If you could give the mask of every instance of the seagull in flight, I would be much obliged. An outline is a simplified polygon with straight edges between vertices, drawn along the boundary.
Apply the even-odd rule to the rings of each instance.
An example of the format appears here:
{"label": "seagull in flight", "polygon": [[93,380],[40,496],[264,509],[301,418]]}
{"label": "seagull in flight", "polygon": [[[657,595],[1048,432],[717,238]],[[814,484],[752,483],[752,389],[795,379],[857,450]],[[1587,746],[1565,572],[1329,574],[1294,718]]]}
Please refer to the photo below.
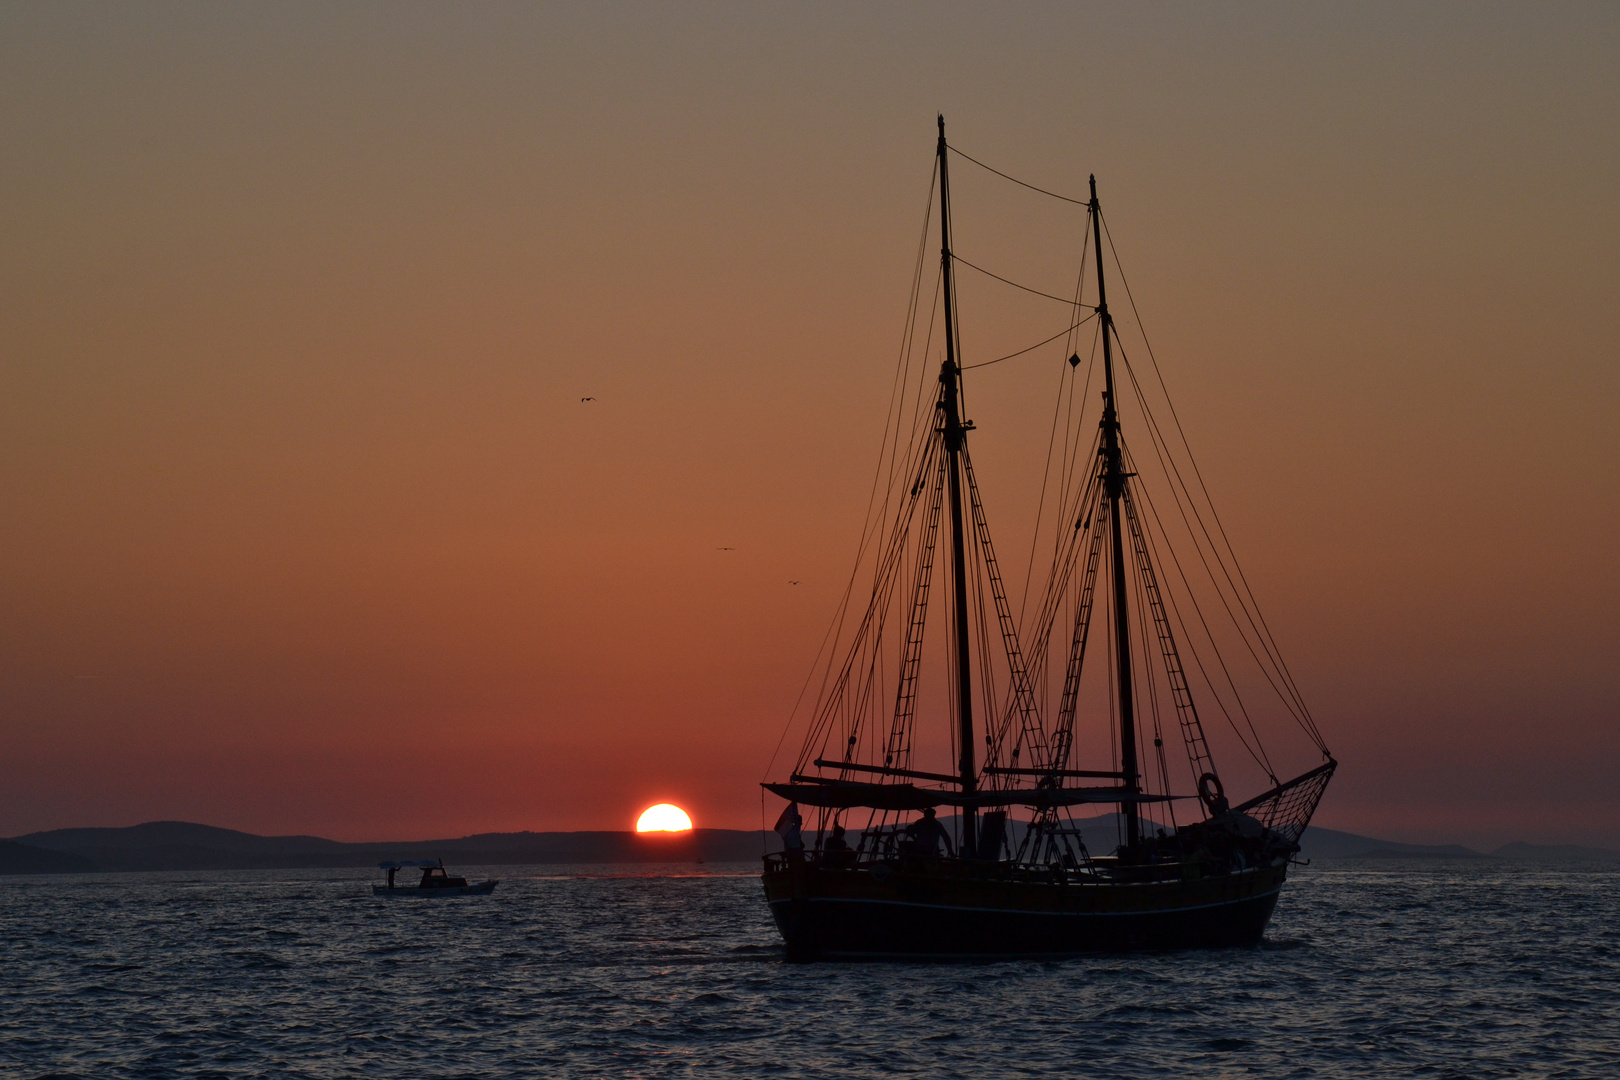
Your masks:
{"label": "seagull in flight", "polygon": [[734,547],[719,547],[715,550],[728,551],[734,551],[737,549]]}
{"label": "seagull in flight", "polygon": [[788,584],[796,586],[802,582],[798,580],[789,580]]}
{"label": "seagull in flight", "polygon": [[597,399],[595,397],[587,396],[580,399],[582,403],[589,402],[593,402]]}

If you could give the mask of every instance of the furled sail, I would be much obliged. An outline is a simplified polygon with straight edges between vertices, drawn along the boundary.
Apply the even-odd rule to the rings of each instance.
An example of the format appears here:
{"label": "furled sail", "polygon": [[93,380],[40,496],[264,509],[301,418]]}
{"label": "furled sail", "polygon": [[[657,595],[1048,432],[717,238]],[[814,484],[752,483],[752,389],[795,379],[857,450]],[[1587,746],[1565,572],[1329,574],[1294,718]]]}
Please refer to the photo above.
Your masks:
{"label": "furled sail", "polygon": [[915,810],[943,806],[982,808],[1014,805],[1039,809],[1090,804],[1155,803],[1192,797],[1124,791],[1116,787],[1047,787],[987,789],[966,794],[944,790],[920,788],[910,783],[875,783],[852,781],[827,780],[817,783],[764,783],[767,790],[789,801],[824,808],[867,808],[879,810]]}

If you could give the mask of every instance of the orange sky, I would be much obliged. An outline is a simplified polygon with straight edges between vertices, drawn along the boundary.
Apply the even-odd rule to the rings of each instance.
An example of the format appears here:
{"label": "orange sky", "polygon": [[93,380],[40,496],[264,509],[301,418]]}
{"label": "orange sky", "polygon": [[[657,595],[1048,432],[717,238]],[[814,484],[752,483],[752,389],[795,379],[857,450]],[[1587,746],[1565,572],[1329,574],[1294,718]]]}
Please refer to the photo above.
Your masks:
{"label": "orange sky", "polygon": [[[0,6],[0,754],[0,833],[168,818],[353,839],[516,829],[628,828],[650,802],[678,802],[703,826],[757,827],[760,779],[846,577],[876,452],[941,110],[961,148],[1035,182],[1078,193],[1094,171],[1144,320],[1232,537],[1329,742],[1344,764],[1318,822],[1402,839],[1620,841],[1620,434],[1620,15],[1613,6],[1084,7],[193,5]],[[1076,220],[964,172],[957,184],[959,252],[1038,286],[1072,283]],[[1046,437],[1047,374],[1006,364],[972,385],[976,464],[1010,546],[1031,510],[1028,460]],[[968,361],[1039,340],[1053,315],[964,281],[962,323]]]}

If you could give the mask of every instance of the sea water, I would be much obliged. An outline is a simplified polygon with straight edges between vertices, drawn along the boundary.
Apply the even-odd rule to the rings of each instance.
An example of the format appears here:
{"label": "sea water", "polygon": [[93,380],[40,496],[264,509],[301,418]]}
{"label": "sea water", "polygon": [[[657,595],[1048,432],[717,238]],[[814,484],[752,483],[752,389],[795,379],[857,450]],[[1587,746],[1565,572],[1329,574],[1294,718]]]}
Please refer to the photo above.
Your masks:
{"label": "sea water", "polygon": [[373,899],[368,874],[344,870],[0,878],[0,1077],[975,1077],[1620,1077],[1620,871],[1479,861],[1321,864],[1296,870],[1260,947],[1045,961],[787,965],[752,867],[461,867],[504,879],[492,897],[436,900]]}

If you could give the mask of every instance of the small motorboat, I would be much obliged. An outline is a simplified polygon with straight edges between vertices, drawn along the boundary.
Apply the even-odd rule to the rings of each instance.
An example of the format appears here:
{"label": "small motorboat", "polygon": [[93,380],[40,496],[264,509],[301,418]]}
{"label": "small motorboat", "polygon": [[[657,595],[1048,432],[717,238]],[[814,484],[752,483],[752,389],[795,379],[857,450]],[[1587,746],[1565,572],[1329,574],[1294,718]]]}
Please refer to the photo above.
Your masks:
{"label": "small motorboat", "polygon": [[[387,871],[387,885],[373,885],[373,894],[377,896],[400,897],[444,897],[486,895],[491,894],[499,881],[494,879],[471,884],[464,878],[449,876],[441,860],[391,861],[378,863],[379,868]],[[396,876],[399,870],[421,868],[423,872],[420,881],[415,885],[401,885],[396,883]]]}

